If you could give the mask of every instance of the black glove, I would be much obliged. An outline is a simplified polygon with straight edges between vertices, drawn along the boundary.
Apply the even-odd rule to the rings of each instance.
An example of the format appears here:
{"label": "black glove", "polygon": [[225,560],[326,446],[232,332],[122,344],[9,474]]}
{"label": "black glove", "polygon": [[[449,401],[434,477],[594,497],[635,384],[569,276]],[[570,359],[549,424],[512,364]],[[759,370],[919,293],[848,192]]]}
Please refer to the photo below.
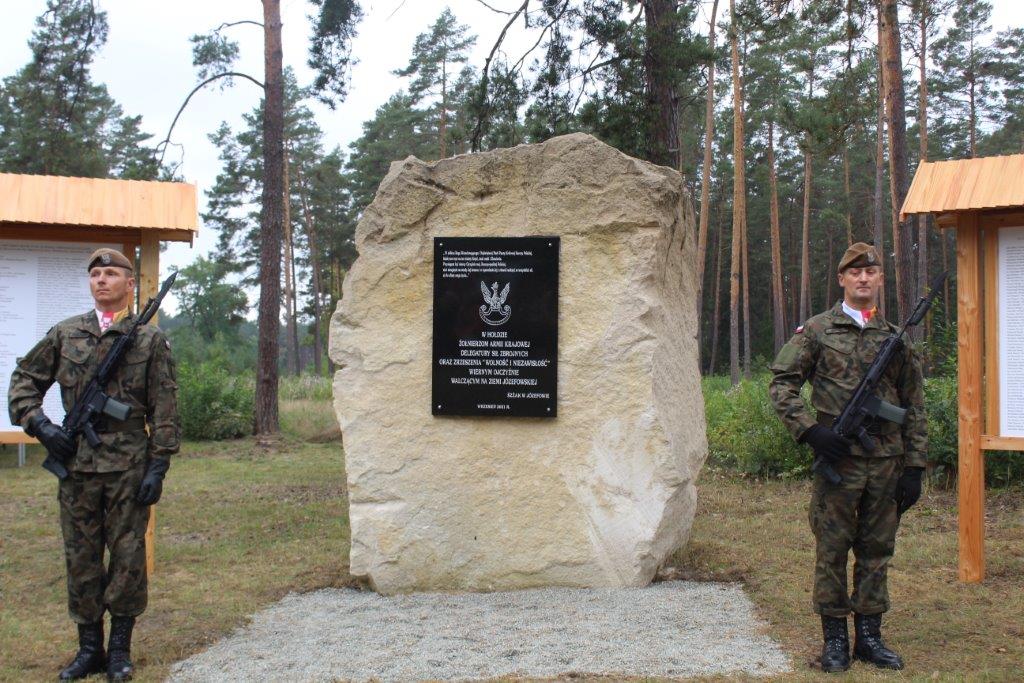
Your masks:
{"label": "black glove", "polygon": [[824,458],[830,464],[835,464],[841,459],[851,455],[849,442],[822,425],[814,424],[804,434],[801,440],[811,446],[817,456]]}
{"label": "black glove", "polygon": [[76,449],[74,440],[62,429],[50,421],[44,413],[40,412],[30,418],[26,433],[38,439],[51,455],[63,463],[65,463],[75,455]]}
{"label": "black glove", "polygon": [[922,487],[922,476],[924,468],[918,467],[906,467],[898,480],[895,491],[894,498],[897,504],[897,509],[898,515],[901,515],[915,504],[920,498]]}
{"label": "black glove", "polygon": [[165,458],[153,458],[150,461],[136,497],[136,501],[142,505],[152,505],[158,502],[162,493],[162,486],[163,480],[169,468],[169,460]]}

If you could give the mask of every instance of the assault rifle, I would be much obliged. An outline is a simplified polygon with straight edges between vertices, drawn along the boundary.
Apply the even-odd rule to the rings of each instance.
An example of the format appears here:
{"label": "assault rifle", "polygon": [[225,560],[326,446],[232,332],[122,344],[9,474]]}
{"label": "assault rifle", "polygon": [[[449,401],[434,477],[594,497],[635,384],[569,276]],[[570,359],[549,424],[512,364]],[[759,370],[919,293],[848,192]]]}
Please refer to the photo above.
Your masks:
{"label": "assault rifle", "polygon": [[[908,328],[915,326],[923,319],[941,290],[948,273],[944,271],[931,282],[928,294],[921,297],[907,320],[899,330],[891,334],[882,344],[875,358],[840,414],[833,422],[831,429],[837,435],[851,441],[856,440],[867,451],[872,451],[878,446],[867,430],[866,425],[870,420],[880,418],[898,424],[903,424],[907,410],[880,399],[875,393],[881,379],[892,360],[903,348],[903,336]],[[831,484],[836,485],[842,482],[841,476],[822,458],[816,458],[812,469],[820,472]]]}
{"label": "assault rifle", "polygon": [[[139,327],[148,323],[159,309],[160,304],[172,286],[177,274],[175,271],[166,279],[156,297],[150,299],[127,333],[120,336],[99,365],[95,374],[64,418],[61,429],[76,443],[80,434],[84,436],[91,447],[96,448],[103,444],[95,429],[95,423],[102,414],[118,421],[124,421],[130,416],[131,407],[108,396],[104,389],[120,366],[126,354],[136,339]],[[61,459],[48,452],[42,466],[62,480],[68,476],[66,465]]]}

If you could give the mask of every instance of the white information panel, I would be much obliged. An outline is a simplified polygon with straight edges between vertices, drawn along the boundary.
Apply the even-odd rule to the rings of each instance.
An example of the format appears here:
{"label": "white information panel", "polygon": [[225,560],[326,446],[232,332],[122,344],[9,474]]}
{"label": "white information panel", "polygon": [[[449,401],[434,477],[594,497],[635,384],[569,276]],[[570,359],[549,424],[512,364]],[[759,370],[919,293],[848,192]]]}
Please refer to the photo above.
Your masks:
{"label": "white information panel", "polygon": [[1024,226],[998,229],[998,318],[1000,435],[1008,437],[1024,437]]}
{"label": "white information panel", "polygon": [[[85,262],[93,251],[102,247],[121,249],[123,245],[73,242],[37,242],[22,240],[0,240],[0,407],[0,432],[22,431],[10,423],[7,405],[8,387],[17,359],[29,351],[55,323],[94,308],[89,289]],[[58,424],[65,416],[56,382],[45,396],[44,409],[49,418]]]}

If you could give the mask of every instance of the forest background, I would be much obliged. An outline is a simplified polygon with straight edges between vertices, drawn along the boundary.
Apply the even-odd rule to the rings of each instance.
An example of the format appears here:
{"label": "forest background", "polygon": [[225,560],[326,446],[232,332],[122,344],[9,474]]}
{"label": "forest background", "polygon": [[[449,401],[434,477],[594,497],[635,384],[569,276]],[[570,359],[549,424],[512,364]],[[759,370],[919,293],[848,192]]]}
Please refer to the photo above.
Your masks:
{"label": "forest background", "polygon": [[[918,161],[1024,152],[1024,26],[992,26],[993,4],[984,0],[642,0],[463,0],[443,10],[410,45],[389,46],[410,56],[394,73],[403,82],[348,145],[325,134],[322,111],[342,117],[359,56],[352,48],[364,10],[355,0],[309,0],[308,42],[283,48],[306,56],[313,76],[305,83],[279,62],[260,73],[240,70],[237,30],[263,31],[268,56],[282,47],[278,1],[268,0],[249,17],[214,16],[192,38],[195,93],[224,88],[253,88],[252,106],[238,125],[209,120],[208,137],[218,150],[220,170],[201,210],[203,229],[216,233],[216,246],[180,271],[176,315],[163,317],[182,365],[198,377],[255,373],[256,432],[276,431],[276,417],[265,406],[276,403],[277,373],[329,375],[325,332],[355,254],[353,229],[392,161],[411,154],[427,160],[532,142],[575,131],[589,132],[622,152],[681,170],[699,218],[701,364],[706,375],[728,372],[733,385],[762,371],[794,327],[838,298],[835,263],[852,240],[880,244],[887,278],[883,308],[889,318],[900,318],[936,272],[955,269],[955,238],[918,219],[899,224],[896,214]],[[139,116],[126,112],[92,76],[92,65],[109,38],[108,16],[93,0],[48,0],[28,41],[32,59],[3,79],[0,89],[0,171],[125,178],[178,179],[183,154],[172,130],[150,135]],[[948,288],[921,336],[932,376],[949,376],[955,365],[955,291]],[[471,5],[493,23],[470,27],[459,20],[459,8]],[[478,43],[485,28],[490,38],[480,61]],[[280,133],[268,139],[267,122],[277,120]],[[182,92],[180,113],[187,116],[190,93]]]}

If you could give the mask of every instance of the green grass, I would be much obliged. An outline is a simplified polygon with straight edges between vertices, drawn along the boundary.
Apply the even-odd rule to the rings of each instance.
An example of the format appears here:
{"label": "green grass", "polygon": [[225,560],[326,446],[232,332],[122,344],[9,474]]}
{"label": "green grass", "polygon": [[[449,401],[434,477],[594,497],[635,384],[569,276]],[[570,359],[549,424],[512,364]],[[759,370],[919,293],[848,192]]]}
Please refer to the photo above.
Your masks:
{"label": "green grass", "polygon": [[[223,442],[187,443],[172,465],[162,499],[157,508],[156,571],[151,581],[149,607],[138,623],[134,652],[140,680],[162,680],[172,663],[200,650],[247,621],[248,616],[291,592],[350,584],[347,566],[349,536],[342,450],[339,443],[307,443],[286,435],[273,452],[260,449],[251,439]],[[15,449],[7,448],[0,456],[0,653],[0,680],[51,680],[75,650],[75,629],[66,614],[65,578],[56,501],[56,480],[38,466],[43,457],[39,447],[30,447],[28,467],[17,469]],[[282,421],[296,434],[307,424],[289,416],[308,413],[282,405]]]}
{"label": "green grass", "polygon": [[[986,505],[986,542],[987,576],[981,585],[958,582],[956,492],[929,490],[903,520],[889,574],[892,608],[883,621],[883,632],[889,645],[901,653],[909,664],[901,677],[913,679],[1018,681],[1024,678],[1024,489],[988,491]],[[857,680],[892,677],[858,662],[846,676],[822,675],[813,661],[820,655],[820,620],[810,609],[813,562],[813,540],[806,517],[811,485],[806,481],[754,481],[730,472],[705,468],[698,484],[698,510],[689,544],[673,558],[668,575],[697,580],[741,581],[769,626],[769,633],[791,654],[796,670],[793,680]]]}
{"label": "green grass", "polygon": [[[326,401],[286,401],[280,411],[285,436],[271,452],[257,447],[251,439],[223,442],[187,443],[173,464],[157,515],[156,572],[152,579],[149,608],[139,621],[134,649],[139,681],[163,680],[173,663],[207,647],[289,592],[353,584],[347,570],[349,535],[342,446],[336,441],[309,443],[329,428],[334,415]],[[956,493],[931,489],[904,519],[890,575],[893,609],[885,619],[886,640],[909,661],[905,679],[1017,681],[1024,675],[1024,489],[990,490],[986,504],[987,579],[978,586],[957,581]],[[664,577],[743,582],[769,632],[791,656],[797,671],[786,680],[858,680],[895,677],[858,664],[845,676],[824,676],[813,667],[819,648],[819,624],[809,605],[814,546],[805,516],[811,488],[806,480],[762,481],[707,467],[699,483],[698,510],[690,543],[670,561]],[[0,451],[0,680],[51,680],[76,649],[74,628],[66,615],[63,559],[59,533],[55,479],[39,467],[41,452],[32,447],[28,467],[16,469],[14,448]]]}
{"label": "green grass", "polygon": [[297,376],[291,375],[281,375],[279,382],[279,396],[282,401],[299,400],[312,400],[328,402],[333,398],[332,378],[307,374]]}
{"label": "green grass", "polygon": [[304,399],[298,400],[282,401],[279,412],[282,433],[286,436],[305,441],[320,443],[332,441],[341,441],[341,433],[333,407],[329,401]]}

